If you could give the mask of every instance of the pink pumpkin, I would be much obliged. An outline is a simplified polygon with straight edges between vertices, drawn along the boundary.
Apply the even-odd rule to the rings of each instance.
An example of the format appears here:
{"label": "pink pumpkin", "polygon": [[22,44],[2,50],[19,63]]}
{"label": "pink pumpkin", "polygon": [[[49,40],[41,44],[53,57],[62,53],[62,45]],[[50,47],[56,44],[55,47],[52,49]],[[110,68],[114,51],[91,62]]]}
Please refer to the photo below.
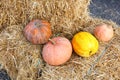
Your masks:
{"label": "pink pumpkin", "polygon": [[56,37],[50,40],[49,41],[48,43],[44,45],[42,52],[42,54],[44,61],[51,65],[59,65],[63,64],[69,60],[71,56],[72,52],[72,46],[70,42],[67,38],[61,37]]}
{"label": "pink pumpkin", "polygon": [[103,24],[99,24],[101,25],[97,25],[94,30],[94,34],[98,40],[103,41],[103,42],[108,41],[113,37],[113,33],[114,33],[113,29],[111,25]]}

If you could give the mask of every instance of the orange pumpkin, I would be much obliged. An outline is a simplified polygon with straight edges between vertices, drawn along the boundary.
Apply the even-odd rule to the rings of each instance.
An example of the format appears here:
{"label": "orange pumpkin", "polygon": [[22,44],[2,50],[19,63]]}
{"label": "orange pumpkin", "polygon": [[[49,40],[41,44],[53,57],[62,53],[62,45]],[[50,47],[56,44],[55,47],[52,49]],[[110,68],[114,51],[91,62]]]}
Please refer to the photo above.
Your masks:
{"label": "orange pumpkin", "polygon": [[24,29],[24,34],[27,39],[28,40],[34,44],[42,44],[46,43],[52,34],[51,30],[50,23],[48,23],[48,22],[44,20],[40,20],[36,19],[37,20],[33,20],[29,23],[28,23]]}
{"label": "orange pumpkin", "polygon": [[76,34],[75,34],[72,40],[72,43],[74,51],[79,55],[83,57],[89,57],[97,52],[99,45],[97,40],[93,35],[88,32],[80,32]]}
{"label": "orange pumpkin", "polygon": [[72,46],[70,42],[67,38],[61,37],[56,37],[52,39],[48,42],[48,43],[44,45],[42,52],[42,54],[44,61],[51,65],[59,65],[63,64],[69,60],[71,56],[72,52]]}
{"label": "orange pumpkin", "polygon": [[97,25],[94,30],[94,34],[98,40],[105,42],[111,40],[113,36],[114,32],[112,26],[110,25],[108,25],[104,23],[104,24]]}

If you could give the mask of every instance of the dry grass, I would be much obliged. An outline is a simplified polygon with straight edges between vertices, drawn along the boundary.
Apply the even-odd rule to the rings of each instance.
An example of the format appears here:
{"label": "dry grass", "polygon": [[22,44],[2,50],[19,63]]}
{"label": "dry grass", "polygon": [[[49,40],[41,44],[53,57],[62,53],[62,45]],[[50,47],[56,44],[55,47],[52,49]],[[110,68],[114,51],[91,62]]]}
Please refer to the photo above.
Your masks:
{"label": "dry grass", "polygon": [[[109,42],[108,43],[100,42],[100,45],[99,50],[96,54],[89,58],[82,58],[77,55],[74,52],[72,56],[72,57],[69,62],[68,62],[65,64],[61,66],[56,66],[58,67],[54,66],[46,65],[46,67],[44,67],[42,79],[45,80],[111,80],[109,79],[115,80],[113,79],[117,80],[120,79],[120,72],[119,74],[120,70],[119,67],[120,61],[119,63],[120,57],[120,51],[119,47],[120,43],[120,37],[119,39],[120,33],[120,28],[117,28],[117,26],[111,22],[110,21],[111,25],[114,25],[114,28],[115,32],[113,40]],[[92,19],[94,20],[93,23],[91,23],[90,27],[87,27],[83,29],[86,31],[90,31],[92,34],[93,29],[96,24],[92,24],[95,22],[102,23],[104,22],[104,20],[96,19]],[[98,59],[98,56],[101,55],[107,46],[108,44],[109,46],[106,50],[103,56]],[[90,72],[90,68],[93,67],[93,68]],[[110,23],[108,22],[106,21],[106,23]],[[97,58],[98,60],[98,61],[96,60]],[[111,44],[109,43],[111,42]],[[94,64],[94,68],[93,66]]]}
{"label": "dry grass", "polygon": [[12,25],[18,25],[22,23],[22,25],[26,25],[30,20],[38,18],[39,19],[43,19],[47,20],[51,23],[52,29],[54,34],[62,34],[69,37],[69,36],[71,37],[73,32],[74,34],[75,32],[80,30],[81,26],[82,26],[89,21],[88,17],[88,13],[87,9],[88,9],[89,0],[70,0],[60,0],[62,1],[56,0],[8,0],[2,0],[0,3],[1,8],[0,11],[1,15],[0,16],[0,28]]}
{"label": "dry grass", "polygon": [[26,77],[30,77],[34,79],[36,75],[35,74],[37,69],[42,67],[44,65],[40,64],[42,63],[42,58],[40,56],[41,47],[38,45],[33,45],[26,41],[26,40],[23,35],[22,30],[23,30],[23,26],[19,25],[12,25],[14,26],[10,26],[3,30],[0,35],[0,46],[1,44],[0,49],[0,62],[5,69],[7,69],[7,70],[12,78],[15,80],[16,80],[16,77],[19,80],[24,80],[20,77],[28,78]]}
{"label": "dry grass", "polygon": [[[120,62],[120,51],[119,47],[120,43],[120,28],[118,28],[116,24],[111,21],[108,21],[100,19],[95,19],[90,17],[89,14],[88,7],[90,0],[1,0],[0,3],[0,64],[1,64],[0,68],[5,68],[8,72],[12,80],[79,80],[83,79],[90,80],[94,80],[92,79],[99,80],[120,79],[120,70],[119,66]],[[57,36],[64,36],[71,40],[71,39],[75,33],[82,30],[91,32],[91,34],[93,30],[95,25],[99,24],[104,22],[113,25],[115,32],[114,38],[110,46],[105,54],[100,60],[100,61],[96,63],[92,70],[91,74],[87,75],[87,73],[94,61],[98,56],[104,49],[108,43],[104,43],[100,42],[100,46],[99,50],[96,55],[91,56],[93,57],[88,58],[84,58],[80,57],[73,52],[73,54],[71,58],[68,62],[63,65],[59,66],[51,66],[45,63],[42,58],[41,55],[42,45],[34,45],[28,42],[23,35],[23,29],[27,23],[31,20],[36,18],[40,19],[44,19],[48,20],[51,24],[53,33],[52,37]]]}

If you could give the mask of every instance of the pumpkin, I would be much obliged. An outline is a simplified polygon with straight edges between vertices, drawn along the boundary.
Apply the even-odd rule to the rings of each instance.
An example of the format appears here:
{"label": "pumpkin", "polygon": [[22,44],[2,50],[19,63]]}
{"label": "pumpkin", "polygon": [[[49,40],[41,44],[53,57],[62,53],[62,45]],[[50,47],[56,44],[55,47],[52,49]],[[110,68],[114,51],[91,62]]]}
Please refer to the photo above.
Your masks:
{"label": "pumpkin", "polygon": [[72,54],[72,47],[71,43],[67,38],[63,37],[55,37],[55,38],[48,40],[50,41],[43,46],[42,55],[45,62],[51,65],[57,66],[58,65],[62,65],[63,64],[69,60]]}
{"label": "pumpkin", "polygon": [[46,43],[51,36],[52,34],[51,30],[50,23],[46,22],[48,21],[43,20],[35,19],[37,20],[32,20],[32,21],[28,23],[24,29],[24,34],[28,41],[32,42],[34,44],[42,44]]}
{"label": "pumpkin", "polygon": [[105,42],[111,40],[113,36],[114,31],[113,30],[112,26],[111,25],[103,24],[99,24],[101,25],[97,25],[94,30],[94,34],[99,41],[101,41]]}
{"label": "pumpkin", "polygon": [[75,34],[72,40],[72,43],[74,51],[80,56],[83,57],[89,57],[97,52],[99,45],[98,41],[97,40],[91,33],[87,32],[80,32],[76,34]]}

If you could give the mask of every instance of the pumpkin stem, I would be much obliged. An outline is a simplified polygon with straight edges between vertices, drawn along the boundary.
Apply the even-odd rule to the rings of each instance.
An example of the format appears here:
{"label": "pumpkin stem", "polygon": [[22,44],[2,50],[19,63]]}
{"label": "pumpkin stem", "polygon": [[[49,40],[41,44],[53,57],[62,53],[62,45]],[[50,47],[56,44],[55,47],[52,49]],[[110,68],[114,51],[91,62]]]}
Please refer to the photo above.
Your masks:
{"label": "pumpkin stem", "polygon": [[41,25],[37,22],[35,22],[35,26],[39,27]]}
{"label": "pumpkin stem", "polygon": [[41,21],[39,22],[37,21],[33,24],[37,27],[39,27],[43,26],[42,22]]}
{"label": "pumpkin stem", "polygon": [[92,51],[89,51],[89,55],[91,55]]}
{"label": "pumpkin stem", "polygon": [[54,43],[56,42],[51,39],[48,40],[53,44],[56,44]]}

